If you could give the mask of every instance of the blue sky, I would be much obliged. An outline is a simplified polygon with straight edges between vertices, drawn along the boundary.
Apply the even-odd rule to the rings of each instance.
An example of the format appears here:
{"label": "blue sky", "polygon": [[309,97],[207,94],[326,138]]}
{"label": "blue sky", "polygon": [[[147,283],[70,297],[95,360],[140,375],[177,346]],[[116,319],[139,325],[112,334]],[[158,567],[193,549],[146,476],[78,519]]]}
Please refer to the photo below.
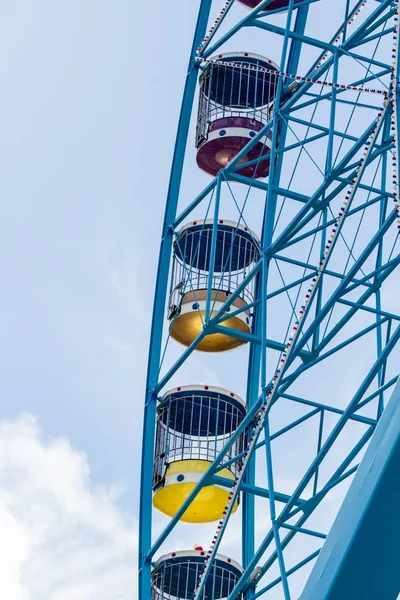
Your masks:
{"label": "blue sky", "polygon": [[[147,17],[148,4],[128,0],[102,1],[5,0],[0,10],[0,147],[2,214],[0,226],[0,269],[3,289],[0,312],[0,527],[7,531],[7,543],[0,543],[0,580],[7,582],[7,600],[125,600],[135,593],[136,528],[143,401],[150,319],[159,240],[180,101],[198,2],[152,2],[152,18]],[[224,386],[244,395],[246,350],[214,359],[205,357],[191,359],[183,372],[183,384],[203,381]],[[182,204],[209,181],[195,166],[194,148],[190,137],[181,197]],[[235,48],[257,51],[278,61],[281,48],[268,38],[241,33]],[[181,528],[175,537],[176,549],[196,543],[207,543],[213,526],[201,529]],[[249,211],[250,225],[259,233],[259,211]],[[319,24],[324,12],[315,4],[312,24]],[[238,547],[238,540],[233,533],[226,543]],[[352,381],[343,381],[340,390],[352,389]],[[246,10],[238,5],[236,14],[245,15]],[[320,394],[324,380],[315,383]],[[53,572],[51,582],[43,574]]]}
{"label": "blue sky", "polygon": [[[11,418],[26,410],[37,416],[47,437],[64,435],[88,454],[94,478],[107,482],[122,479],[131,489],[137,480],[137,441],[140,422],[137,410],[142,403],[150,307],[164,198],[194,11],[168,7],[159,1],[151,25],[146,22],[144,6],[122,1],[112,4],[98,0],[82,2],[5,2],[2,7],[0,72],[2,81],[0,154],[3,174],[0,184],[3,209],[1,228],[1,267],[3,286],[0,326],[2,340],[1,381],[2,415]],[[162,36],[176,58],[177,41],[170,41],[167,31],[179,23],[182,49],[170,70],[159,63]]]}
{"label": "blue sky", "polygon": [[[9,523],[9,538],[3,554],[11,559],[0,568],[3,591],[9,600],[69,599],[133,597],[135,562],[135,540],[141,423],[150,309],[158,245],[175,128],[196,6],[170,6],[157,0],[151,23],[147,19],[146,4],[122,0],[112,3],[102,0],[62,2],[21,0],[2,2],[0,23],[1,135],[0,143],[2,214],[0,229],[2,296],[0,311],[0,397],[2,422],[15,444],[19,439],[24,456],[16,471],[32,482],[25,495],[44,513],[64,514],[72,532],[79,521],[62,507],[61,489],[47,486],[26,461],[38,454],[37,461],[53,458],[48,481],[63,479],[73,498],[82,493],[95,515],[101,502],[96,494],[106,494],[105,506],[117,523],[102,531],[103,516],[97,515],[100,529],[82,519],[80,527],[88,539],[102,537],[112,557],[109,536],[127,540],[115,553],[123,571],[125,551],[130,563],[111,592],[98,575],[78,576],[75,589],[73,573],[60,575],[54,588],[44,586],[50,558],[44,549],[37,550],[38,564],[33,566],[29,549],[32,534],[25,520],[15,522],[14,502],[5,503],[3,525]],[[5,434],[1,448],[3,493],[15,494],[12,474],[17,462],[9,456],[13,447]],[[24,530],[14,557],[9,539],[18,540],[17,528]],[[159,59],[168,52],[175,56],[170,68]],[[55,526],[53,536],[68,545],[62,529]],[[57,459],[58,438],[65,438],[63,457]],[[117,484],[118,501],[104,492]],[[91,584],[90,593],[78,583],[86,578]],[[87,556],[96,550],[88,541]],[[70,463],[73,474],[69,479],[66,465]],[[50,542],[43,533],[43,547]]]}

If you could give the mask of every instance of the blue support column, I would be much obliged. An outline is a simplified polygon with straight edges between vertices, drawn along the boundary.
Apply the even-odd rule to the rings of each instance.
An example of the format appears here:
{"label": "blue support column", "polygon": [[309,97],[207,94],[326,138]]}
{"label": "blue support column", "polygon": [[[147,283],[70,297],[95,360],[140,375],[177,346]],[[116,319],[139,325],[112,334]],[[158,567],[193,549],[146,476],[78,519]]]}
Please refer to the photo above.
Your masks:
{"label": "blue support column", "polygon": [[400,578],[392,575],[399,572],[399,555],[400,521],[398,514],[400,498],[400,385],[398,383],[377,427],[369,446],[304,590],[300,600],[356,600],[396,600],[400,590]]}
{"label": "blue support column", "polygon": [[162,339],[169,270],[173,239],[173,230],[172,226],[176,216],[177,207],[192,107],[196,86],[198,70],[195,60],[196,49],[204,35],[208,20],[212,0],[201,0],[199,11],[188,68],[181,109],[175,146],[168,192],[164,219],[154,302],[147,377],[142,448],[141,482],[139,529],[139,600],[151,600],[151,563],[148,556],[151,548],[152,536],[152,487],[144,483],[153,469],[154,438],[155,432],[157,392],[156,386],[158,381]]}
{"label": "blue support column", "polygon": [[[262,265],[262,270],[257,279],[257,285],[256,298],[261,300],[260,306],[256,306],[253,333],[267,340],[267,298],[266,293],[268,282],[270,263],[266,253],[272,242],[278,194],[273,186],[269,184],[266,190],[266,207],[264,215],[262,231],[262,246],[263,250]],[[249,408],[254,408],[261,387],[263,396],[266,392],[267,344],[265,343],[260,347],[252,344],[249,357],[247,392],[247,401]],[[242,547],[243,567],[246,568],[253,558],[255,551],[255,510],[254,495],[243,493],[243,532]],[[278,123],[276,115],[273,120],[272,135],[271,168],[269,178],[269,183],[273,181],[276,186],[279,181],[282,169],[283,151],[285,143],[287,128],[284,124],[280,123],[280,134],[278,138]],[[298,67],[301,47],[301,41],[297,40],[289,44],[289,28],[287,28],[283,46],[280,68],[283,72],[286,65],[288,72],[296,72]],[[305,6],[298,11],[294,28],[295,32],[301,37],[305,29],[309,7]],[[244,482],[248,485],[254,485],[255,480],[256,464],[255,455],[249,461]],[[275,496],[272,475],[272,464],[270,464],[269,479],[270,490],[269,497],[271,507],[274,512]],[[279,107],[284,81],[279,79],[275,101],[277,107]],[[250,586],[246,592],[246,600],[250,600],[255,597],[254,587]],[[289,23],[292,17],[293,2],[290,3],[287,19]]]}

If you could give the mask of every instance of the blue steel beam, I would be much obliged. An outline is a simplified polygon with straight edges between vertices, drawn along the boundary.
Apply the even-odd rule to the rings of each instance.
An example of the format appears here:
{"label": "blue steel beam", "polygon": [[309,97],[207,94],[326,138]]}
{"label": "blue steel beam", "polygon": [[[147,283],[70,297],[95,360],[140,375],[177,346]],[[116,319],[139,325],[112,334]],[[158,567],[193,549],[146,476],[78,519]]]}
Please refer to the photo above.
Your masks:
{"label": "blue steel beam", "polygon": [[[245,483],[242,483],[241,487],[241,491],[244,493],[254,495],[265,498],[270,499],[270,491],[267,489]],[[221,485],[228,488],[232,488],[232,480],[221,477],[217,475],[213,475],[215,476],[210,477],[208,481],[217,485]],[[278,502],[285,503],[289,500],[290,496],[276,491],[274,491],[275,498]],[[297,505],[300,506],[306,501],[299,499],[297,501]],[[220,468],[225,468],[228,463],[224,463]]]}
{"label": "blue steel beam", "polygon": [[[301,506],[291,511],[288,518],[292,518],[299,512],[303,512],[304,516],[300,518],[297,524],[299,526],[307,519],[309,515],[322,500],[331,489],[338,485],[347,478],[351,476],[357,471],[358,465],[355,465],[350,469],[346,471],[347,468],[369,440],[374,430],[374,427],[370,427],[355,446],[352,452],[351,451],[322,490],[312,496],[313,497]],[[276,553],[274,553],[261,569],[261,575],[267,571],[276,559]],[[283,542],[284,547],[289,543],[294,536],[294,533],[287,536]],[[261,595],[261,590],[257,595],[257,597]],[[266,537],[265,544],[269,543]],[[265,591],[269,586],[262,591]]]}
{"label": "blue steel beam", "polygon": [[[380,7],[374,10],[349,38],[342,44],[342,49],[345,50],[351,47],[351,44],[364,38],[366,29],[373,24],[379,16],[382,13],[392,4],[392,0],[383,0]],[[327,58],[317,69],[316,66],[320,61],[323,55],[321,55],[314,63],[314,64],[309,70],[306,77],[317,79],[320,79],[322,74],[328,70],[332,63],[333,59],[332,55],[327,57]],[[313,84],[310,82],[300,84],[296,92],[288,102],[284,105],[284,110],[287,111],[293,107],[299,98],[307,92]],[[362,3],[362,0],[360,0],[354,8],[352,12],[353,15],[358,11]],[[338,31],[333,39],[338,36]]]}
{"label": "blue steel beam", "polygon": [[[304,505],[299,509],[292,510],[293,503],[302,493],[312,478],[316,470],[323,461],[334,444],[338,436],[348,421],[350,415],[354,413],[357,408],[359,403],[379,370],[382,363],[392,351],[400,338],[400,325],[382,352],[381,356],[377,359],[338,422],[335,426],[316,457],[293,493],[290,499],[279,516],[279,521],[282,523],[292,518],[294,514],[300,510],[304,511]],[[230,595],[228,600],[234,600],[240,591],[241,592],[250,574],[256,566],[270,544],[274,536],[272,531],[270,531],[258,548],[252,560],[244,572],[243,576]],[[345,468],[350,463],[360,450],[360,444],[365,443],[373,430],[371,426],[361,439],[356,446],[354,452],[350,453],[342,464]],[[322,490],[309,501],[311,511],[319,503],[326,492]],[[276,559],[275,552],[262,569],[265,572]],[[287,545],[295,534],[294,532],[290,532],[282,545]],[[305,514],[296,525],[301,526],[309,515]],[[337,471],[338,476],[342,475],[340,467]]]}
{"label": "blue steel beam", "polygon": [[[298,403],[306,405],[306,406],[315,407],[320,413],[325,411],[334,413],[339,415],[343,415],[344,410],[328,405],[309,400],[285,393],[281,393],[281,397],[292,401]],[[349,417],[351,421],[352,420],[358,421],[365,424],[372,425],[376,425],[376,420],[370,418],[355,414],[354,414]]]}
{"label": "blue steel beam", "polygon": [[[368,40],[371,33],[383,25],[387,22],[387,20],[393,17],[395,13],[396,8],[394,7],[390,10],[383,16],[379,19],[377,19],[366,29],[362,38],[358,40],[354,40],[350,47],[357,47],[363,44]],[[380,32],[376,35],[383,36],[386,32],[390,31],[389,29],[384,32]]]}
{"label": "blue steel beam", "polygon": [[[285,262],[308,269],[316,273],[318,270],[318,266],[309,263],[294,259],[293,257],[287,257],[279,254],[273,256],[275,260]],[[330,276],[339,279],[343,280],[345,277],[345,275],[329,269],[326,269],[324,273],[325,276]],[[355,287],[359,285],[363,285],[366,287],[371,287],[371,285],[366,281],[359,280],[351,277],[352,282],[354,282]]]}
{"label": "blue steel beam", "polygon": [[[347,294],[352,291],[356,288],[369,282],[373,277],[374,281],[369,283],[368,287],[374,291],[382,284],[388,273],[390,274],[399,264],[399,255],[395,258],[390,260],[383,265],[379,267],[375,267],[373,271],[364,276],[356,282],[346,287],[345,294]],[[361,300],[357,303],[360,304]],[[364,300],[362,298],[362,303]]]}
{"label": "blue steel beam", "polygon": [[208,48],[200,54],[204,58],[211,56],[215,51],[227,41],[236,33],[241,29],[249,25],[254,17],[265,7],[266,8],[273,0],[261,0],[257,7],[251,11],[241,20],[237,23],[212,46]]}
{"label": "blue steel beam", "polygon": [[[267,358],[266,347],[263,343],[261,350],[257,355],[249,355],[249,364],[247,389],[251,408],[255,405],[258,392],[261,386],[263,400],[265,402]],[[276,182],[280,180],[283,164],[283,154],[279,153],[284,147],[286,142],[287,126],[281,122],[278,142],[278,124],[277,115],[274,115],[274,122],[270,168],[269,182]],[[262,297],[262,304],[256,315],[255,326],[264,338],[267,338],[268,307],[266,291],[268,287],[270,268],[270,263],[265,252],[263,258],[263,269],[258,281],[258,297]],[[268,248],[271,244],[273,237],[278,195],[274,187],[270,185],[266,191],[266,204],[263,221],[262,236],[263,248]],[[292,40],[289,45],[290,30],[288,25],[283,40],[280,70],[292,73],[297,71],[299,65],[302,42],[298,40]],[[255,525],[254,514],[249,518],[249,507],[245,506],[243,512],[243,526],[251,525],[253,530],[245,535],[251,538],[250,548],[243,548],[244,561],[243,566],[246,570],[254,555]],[[272,464],[268,446],[266,445],[267,478],[270,495],[269,499],[271,519],[275,519],[275,493],[272,469]],[[300,36],[304,36],[308,13],[308,6],[301,6],[297,12],[293,31]],[[276,544],[280,555],[280,567],[283,580],[285,598],[289,596],[282,554],[279,547],[280,543],[278,532],[275,531]],[[280,105],[280,100],[283,89],[283,82],[281,78],[278,83],[275,101],[276,106]],[[246,595],[248,600],[254,599],[255,591],[254,586],[250,586]],[[288,9],[287,26],[291,20],[294,2],[291,0]],[[252,477],[254,480],[255,462],[254,454],[250,459],[253,471]],[[259,375],[255,376],[255,370],[259,371]],[[266,443],[268,434],[266,429]]]}
{"label": "blue steel beam", "polygon": [[[315,366],[319,363],[327,359],[360,338],[367,333],[375,330],[382,322],[374,323],[366,328],[332,348],[324,354],[319,354],[315,351],[315,358],[309,360],[295,370],[296,371],[283,378],[279,389],[278,396],[283,396],[285,390],[289,388],[291,385],[301,374]],[[386,323],[386,319],[381,321]]]}
{"label": "blue steel beam", "polygon": [[400,320],[400,316],[393,313],[389,313],[380,309],[374,309],[370,307],[353,302],[343,299],[339,299],[338,303],[354,307],[360,309],[364,311],[373,313],[381,317],[385,317],[396,320]]}
{"label": "blue steel beam", "polygon": [[[351,319],[370,297],[375,291],[377,287],[371,287],[363,294],[358,303],[354,306],[344,315],[330,332],[324,336],[323,340],[320,342],[319,347],[314,350],[315,358],[314,358],[298,368],[295,372],[287,376],[282,380],[280,388],[280,393],[288,387],[303,371],[307,370],[325,358],[336,352],[357,339],[362,335],[369,332],[376,327],[376,323],[352,336],[334,348],[330,350],[324,355],[320,354],[323,348],[327,346],[342,329],[347,322]],[[386,275],[389,275],[400,262],[400,256],[399,256],[392,267],[391,271],[386,271]],[[336,301],[339,302],[339,297]]]}
{"label": "blue steel beam", "polygon": [[318,599],[331,600],[358,598],[365,600],[396,600],[400,591],[400,577],[398,577],[398,541],[400,537],[400,520],[396,517],[400,503],[400,383],[395,389],[377,427],[367,450],[309,579],[299,600],[314,600]]}
{"label": "blue steel beam", "polygon": [[[327,346],[330,342],[344,326],[356,313],[359,308],[360,307],[356,305],[349,310],[332,329],[328,334],[326,334],[316,350],[319,354],[323,348]],[[378,283],[366,290],[359,300],[357,304],[362,306],[366,302],[375,291],[379,285],[382,285],[383,281],[389,276],[400,263],[400,257],[399,255],[393,263],[391,269],[386,269],[381,276]],[[330,305],[333,306],[335,302],[339,300],[339,294],[335,301]],[[347,289],[344,293],[348,293]]]}
{"label": "blue steel beam", "polygon": [[175,220],[172,226],[173,229],[176,229],[190,214],[203,200],[206,197],[213,191],[216,185],[216,179],[214,179],[189,205],[189,206],[185,209],[180,214]]}
{"label": "blue steel beam", "polygon": [[[350,280],[359,270],[367,259],[382,237],[395,220],[396,216],[396,211],[392,211],[382,226],[377,232],[365,249],[346,275],[335,291],[326,302],[312,323],[304,333],[295,346],[292,354],[289,363],[293,361],[298,351],[302,349],[307,342],[312,336],[315,329],[323,320],[327,315],[336,302],[346,290],[346,287]],[[326,338],[319,343],[319,349],[322,345],[326,345]],[[333,331],[338,327],[336,326]],[[366,293],[370,291],[368,289]]]}
{"label": "blue steel beam", "polygon": [[[287,520],[291,519],[298,513],[303,513],[295,525],[300,528],[308,518],[315,508],[325,497],[329,491],[341,483],[356,472],[358,464],[346,471],[347,467],[353,459],[362,449],[369,440],[373,432],[373,428],[371,426],[357,443],[350,454],[346,458],[339,467],[335,473],[324,487],[309,500],[291,511]],[[260,573],[266,573],[278,557],[274,551],[267,561],[263,566]],[[295,536],[295,531],[291,531],[285,538],[282,543],[285,548]],[[264,541],[264,545],[268,545],[272,535],[269,533]],[[280,517],[281,525],[286,524]],[[229,600],[234,600],[230,598]]]}
{"label": "blue steel beam", "polygon": [[[337,166],[320,186],[317,190],[275,241],[269,250],[270,255],[281,249],[283,245],[293,236],[302,230],[329,201],[342,190],[347,186],[340,184],[336,190],[329,195],[323,203],[319,201],[329,187],[335,180],[336,176],[341,176],[345,170],[349,163],[367,142],[376,122],[374,120],[346,154]],[[373,159],[373,153],[371,153],[370,160],[366,161],[368,165]]]}
{"label": "blue steel beam", "polygon": [[[312,499],[292,511],[289,518],[293,518],[297,513],[302,512],[303,514],[296,523],[296,527],[301,527],[318,504],[323,500],[330,490],[355,473],[359,465],[356,465],[347,471],[345,470],[350,460],[357,455],[369,440],[373,432],[373,428],[370,428],[356,445],[349,457],[342,463],[334,477],[333,476],[320,492],[314,495]],[[266,573],[271,567],[277,559],[277,553],[273,552],[261,569],[260,577]],[[284,548],[289,545],[292,540],[296,535],[296,531],[290,531],[282,542]],[[272,534],[268,533],[263,543],[266,549],[272,540]],[[235,600],[231,596],[228,600]]]}
{"label": "blue steel beam", "polygon": [[[349,186],[348,180],[352,181],[355,176],[359,161],[349,165],[344,165],[341,163],[332,174],[328,185],[323,184],[309,201],[303,208],[301,215],[302,219],[299,223],[292,222],[280,236],[276,241],[271,252],[284,248],[291,238],[299,232],[309,223],[315,218],[319,211],[321,211],[327,206],[329,206],[330,202]],[[393,143],[391,142],[383,147],[381,146],[371,153],[366,162],[367,166],[387,152],[393,147]],[[339,184],[323,201],[322,199],[329,185],[338,180]],[[351,169],[352,171],[349,178],[343,178],[342,175]],[[346,217],[351,216],[350,210]]]}
{"label": "blue steel beam", "polygon": [[[393,193],[389,191],[380,189],[372,186],[371,185],[367,185],[360,183],[359,188],[379,195],[383,197],[385,196],[391,198],[393,198]],[[345,178],[343,179],[337,176],[336,181],[341,181],[347,185],[351,185],[351,181],[350,178]]]}
{"label": "blue steel beam", "polygon": [[361,402],[359,403],[358,408],[357,410],[361,410],[364,406],[373,400],[377,395],[382,393],[384,392],[396,384],[398,380],[398,376],[396,376],[393,378],[388,382],[381,386],[373,393],[366,398]]}
{"label": "blue steel beam", "polygon": [[301,527],[296,527],[296,526],[286,523],[282,525],[282,528],[291,530],[297,532],[316,537],[322,539],[326,539],[327,535],[316,531]]}
{"label": "blue steel beam", "polygon": [[[294,113],[310,106],[312,106],[320,102],[325,101],[330,102],[331,92],[324,94],[317,95],[310,92],[305,92],[303,95],[303,99],[310,98],[309,100],[305,100],[300,102],[291,108],[290,114],[294,114]],[[378,106],[374,105],[364,104],[360,102],[354,102],[342,99],[339,95],[345,93],[346,90],[338,90],[339,100],[342,104],[346,104],[371,110],[376,110]],[[350,83],[350,85],[359,87],[362,83],[365,87],[368,82],[377,80],[375,76],[367,77],[361,81],[355,81]],[[387,69],[378,74],[382,77],[390,73],[391,72]],[[343,137],[343,133],[337,132],[338,137]]]}
{"label": "blue steel beam", "polygon": [[[261,345],[261,338],[253,334],[249,334],[245,332],[238,330],[233,330],[225,326],[221,325],[210,325],[206,327],[205,331],[211,333],[220,333],[227,334],[246,343],[251,343],[254,345]],[[273,349],[282,352],[285,348],[285,344],[271,339],[264,339],[265,347]],[[298,355],[305,361],[309,360],[310,352],[304,350]]]}
{"label": "blue steel beam", "polygon": [[[325,100],[329,101],[331,94],[320,95],[309,92],[303,95],[309,98],[312,100],[302,103],[304,104],[299,104],[294,107],[292,112],[299,110],[312,105],[318,102]],[[375,105],[368,104],[358,101],[353,101],[346,99],[340,97],[339,94],[345,92],[345,90],[337,90],[338,97],[336,102],[346,105],[358,108],[363,108],[371,110],[376,110],[377,106]],[[381,75],[387,75],[390,71],[386,70]]]}
{"label": "blue steel beam", "polygon": [[[328,126],[324,126],[317,123],[307,121],[298,117],[293,117],[295,116],[291,115],[287,117],[288,122],[293,122],[323,132],[328,135],[331,134],[337,137],[355,142],[360,138],[351,135],[344,132],[340,132],[339,130],[331,130]],[[332,92],[329,96],[329,100],[331,100]]]}
{"label": "blue steel beam", "polygon": [[[246,403],[251,410],[257,402],[260,386],[262,388],[265,376],[266,347],[263,343],[259,346],[251,345],[249,355],[248,372],[246,394]],[[245,568],[250,563],[255,551],[255,500],[254,495],[245,492],[243,496],[242,523],[242,562]],[[261,304],[255,308],[252,330],[259,339],[266,339],[267,334],[266,327],[266,317],[267,303],[264,291],[267,287],[269,268],[263,252],[261,259],[262,267],[256,279],[256,298],[261,298]],[[261,240],[263,248],[270,244],[273,233],[273,224],[275,216],[276,202],[268,203],[268,198],[272,191],[268,187],[266,208],[264,214]],[[248,461],[248,465],[242,483],[255,487],[256,465],[254,454]],[[277,147],[277,138],[276,115],[270,125],[275,125],[272,130],[271,172],[269,177],[273,176],[276,166],[275,159]],[[282,89],[282,80],[278,79],[277,95],[279,99]],[[248,590],[249,600],[253,599],[255,591],[252,585]],[[270,493],[268,498],[271,502],[271,496],[274,492],[270,479],[268,485]],[[282,55],[281,70],[287,48],[287,44]],[[252,435],[252,426],[249,430],[249,435]],[[292,5],[288,10],[292,11]]]}
{"label": "blue steel beam", "polygon": [[[282,249],[286,249],[292,245],[297,243],[314,235],[314,234],[327,229],[331,227],[336,223],[336,217],[325,222],[321,225],[317,226],[301,235],[292,239],[285,244]],[[385,197],[382,193],[381,195],[377,197],[372,199],[367,202],[352,209],[348,210],[347,217],[348,218],[353,215],[372,206],[376,203],[381,201]]]}
{"label": "blue steel beam", "polygon": [[[308,470],[292,495],[293,499],[303,492],[306,486],[310,480],[315,469],[324,459],[334,444],[338,436],[348,421],[349,415],[354,413],[358,408],[359,403],[368,389],[382,365],[398,342],[400,338],[400,324],[380,355],[375,362],[341,417],[325,442],[320,452],[310,466]],[[283,520],[289,513],[292,500],[288,502],[280,517]]]}
{"label": "blue steel beam", "polygon": [[[296,40],[311,46],[317,47],[325,51],[336,52],[336,47],[332,44],[304,35],[300,34],[295,31],[289,32],[289,36],[292,40]],[[258,28],[283,36],[285,35],[286,29],[278,26],[272,23],[267,23],[257,18],[252,20],[252,24]]]}
{"label": "blue steel beam", "polygon": [[145,400],[142,451],[139,529],[139,551],[138,555],[139,585],[139,600],[151,600],[151,561],[149,556],[152,540],[152,486],[148,484],[148,474],[152,472],[156,415],[157,392],[155,389],[159,371],[165,305],[168,286],[169,266],[173,240],[173,230],[171,226],[175,218],[182,175],[182,171],[190,122],[191,110],[196,87],[198,69],[194,59],[196,49],[204,36],[211,7],[212,0],[201,0],[191,51],[179,120],[164,218],[155,294],[154,299]]}
{"label": "blue steel beam", "polygon": [[[289,576],[293,574],[313,560],[319,555],[320,550],[317,550],[301,561],[296,565],[287,571],[287,575]],[[280,583],[281,583],[282,578],[278,577],[268,585],[261,589],[256,592],[255,598],[261,597],[265,594],[271,589]]]}

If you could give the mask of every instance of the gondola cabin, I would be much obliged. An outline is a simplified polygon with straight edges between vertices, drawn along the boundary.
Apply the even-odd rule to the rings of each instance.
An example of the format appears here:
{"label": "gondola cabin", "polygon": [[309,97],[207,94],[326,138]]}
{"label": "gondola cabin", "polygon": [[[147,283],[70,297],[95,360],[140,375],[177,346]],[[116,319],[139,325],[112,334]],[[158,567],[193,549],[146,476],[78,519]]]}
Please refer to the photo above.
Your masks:
{"label": "gondola cabin", "polygon": [[[158,407],[153,482],[153,505],[168,516],[174,516],[207,470],[228,439],[232,436],[246,415],[246,407],[242,399],[234,393],[215,387],[204,385],[192,385],[175,388],[166,393]],[[221,518],[229,496],[229,488],[214,483],[203,487],[181,517],[182,521],[197,523],[215,521]],[[241,464],[241,459],[219,471],[218,475],[233,482]],[[223,460],[227,461],[243,452],[244,437],[240,434]]]}
{"label": "gondola cabin", "polygon": [[[174,251],[168,317],[170,321],[170,336],[185,346],[189,346],[203,330],[208,305],[211,318],[221,311],[226,301],[238,288],[259,259],[260,242],[254,233],[243,225],[220,219],[216,229],[215,257],[211,266],[213,231],[213,220],[193,221],[182,228],[177,236],[174,246]],[[254,278],[236,297],[223,315],[224,320],[221,322],[226,332],[211,333],[205,336],[196,347],[197,351],[218,352],[229,350],[241,345],[246,342],[230,334],[230,330],[236,330],[250,334],[252,313],[249,306],[253,301]]]}
{"label": "gondola cabin", "polygon": [[[276,91],[278,67],[271,59],[246,52],[235,52],[217,55],[208,62],[200,78],[199,104],[196,133],[197,165],[209,175],[215,176],[222,168],[227,166],[245,147],[250,140],[259,134],[271,117]],[[272,146],[272,131],[262,135],[249,151],[241,156],[237,164],[244,166],[236,171],[240,175],[258,179],[266,177],[269,172],[270,153]]]}
{"label": "gondola cabin", "polygon": [[[163,556],[156,562],[152,572],[152,600],[191,600],[194,596],[195,589],[205,562],[205,552],[201,550],[188,550],[169,553]],[[223,600],[229,597],[243,572],[242,567],[234,560],[220,554],[217,554],[206,581],[204,589],[199,600]]]}

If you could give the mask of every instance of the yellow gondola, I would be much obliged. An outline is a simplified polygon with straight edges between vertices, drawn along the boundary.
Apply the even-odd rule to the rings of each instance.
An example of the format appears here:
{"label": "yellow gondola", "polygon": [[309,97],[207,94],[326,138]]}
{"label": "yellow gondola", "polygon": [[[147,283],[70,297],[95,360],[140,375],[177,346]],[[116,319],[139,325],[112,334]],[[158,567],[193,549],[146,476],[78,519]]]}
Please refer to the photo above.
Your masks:
{"label": "yellow gondola", "polygon": [[[154,477],[154,506],[171,517],[175,515],[209,467],[212,461],[246,415],[246,408],[244,403],[237,395],[219,388],[208,386],[183,386],[167,392],[158,408]],[[203,487],[181,517],[181,521],[197,523],[214,521],[221,518],[229,497],[229,487],[215,483]],[[234,482],[240,461],[218,471],[218,476]],[[243,437],[239,436],[225,460],[240,453],[243,448]],[[237,502],[232,510],[237,510]]]}

